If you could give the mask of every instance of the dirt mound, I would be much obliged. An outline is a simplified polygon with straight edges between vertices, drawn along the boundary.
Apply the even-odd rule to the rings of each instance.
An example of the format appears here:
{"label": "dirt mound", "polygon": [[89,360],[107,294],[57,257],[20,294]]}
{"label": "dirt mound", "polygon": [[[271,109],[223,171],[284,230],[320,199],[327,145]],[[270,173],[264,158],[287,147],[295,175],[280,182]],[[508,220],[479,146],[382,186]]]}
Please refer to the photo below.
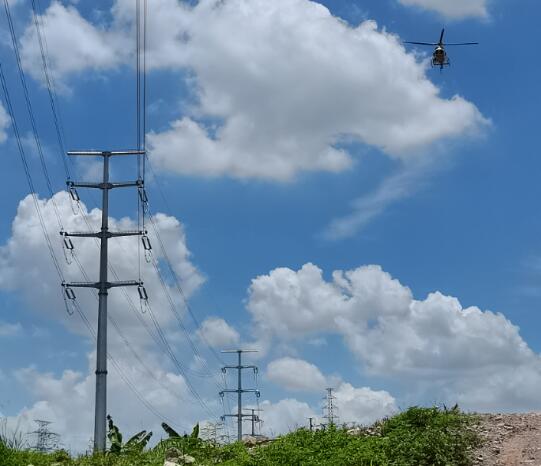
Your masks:
{"label": "dirt mound", "polygon": [[531,413],[527,414],[494,414],[480,415],[479,432],[485,443],[475,454],[476,464],[490,466],[511,466],[526,465],[541,466],[541,413]]}

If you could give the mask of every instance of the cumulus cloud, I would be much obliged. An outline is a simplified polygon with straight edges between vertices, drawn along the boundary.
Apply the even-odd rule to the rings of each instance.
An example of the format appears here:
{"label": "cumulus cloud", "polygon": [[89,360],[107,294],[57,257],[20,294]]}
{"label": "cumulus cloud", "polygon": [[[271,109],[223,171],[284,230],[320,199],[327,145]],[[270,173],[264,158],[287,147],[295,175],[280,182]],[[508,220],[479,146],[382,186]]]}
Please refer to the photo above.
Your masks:
{"label": "cumulus cloud", "polygon": [[274,403],[267,401],[263,401],[260,405],[264,412],[264,422],[262,428],[262,433],[266,435],[273,436],[288,433],[301,427],[305,427],[309,417],[317,418],[317,414],[306,402],[302,402],[295,399],[284,399]]}
{"label": "cumulus cloud", "polygon": [[484,18],[488,16],[488,0],[455,0],[451,1],[445,0],[399,0],[400,3],[406,6],[414,6],[429,10],[434,11],[450,19],[459,19],[471,17],[477,17]]}
{"label": "cumulus cloud", "polygon": [[[183,117],[171,122],[169,129],[150,133],[148,139],[151,156],[161,169],[180,174],[288,180],[305,171],[341,172],[349,168],[354,160],[341,143],[354,141],[377,147],[391,156],[407,160],[436,141],[478,132],[486,123],[478,108],[458,95],[446,100],[425,75],[425,64],[417,62],[412,54],[407,54],[397,37],[382,30],[371,20],[354,27],[335,17],[321,4],[307,0],[230,0],[226,1],[204,0],[193,6],[174,0],[156,0],[149,18],[149,68],[188,69],[193,104]],[[96,25],[83,18],[74,7],[54,2],[44,14],[45,31],[51,46],[51,68],[60,79],[88,69],[111,69],[133,61],[133,1],[117,0],[112,7],[110,25]],[[21,39],[24,65],[36,77],[40,76],[41,62],[31,24]]]}
{"label": "cumulus cloud", "polygon": [[[46,419],[53,423],[51,429],[61,434],[62,445],[74,451],[81,452],[87,448],[92,437],[93,415],[93,404],[95,388],[95,358],[92,352],[87,373],[70,370],[66,370],[58,376],[41,372],[32,367],[21,369],[15,372],[15,377],[23,388],[37,401],[31,406],[23,408],[16,417],[8,418],[8,425],[20,425],[21,430],[35,430],[34,419]],[[136,362],[122,359],[123,373],[133,382],[140,393],[164,419],[173,418],[169,422],[174,423],[177,429],[189,429],[191,424],[199,419],[200,413],[190,400],[188,389],[182,377],[162,370],[155,366],[151,377],[141,371]],[[141,402],[128,388],[113,365],[109,370],[108,383],[108,411],[122,431],[131,434],[142,429],[152,430],[157,437],[161,433],[161,419],[146,409]],[[183,414],[182,419],[170,414],[182,410]]]}
{"label": "cumulus cloud", "polygon": [[[40,19],[43,24],[43,33],[47,40],[49,65],[52,74],[60,83],[67,76],[86,70],[103,71],[115,68],[127,60],[127,55],[132,48],[128,38],[119,32],[91,24],[84,18],[74,6],[64,4],[54,0]],[[42,60],[33,20],[28,25],[21,38],[21,59],[24,67],[36,80],[43,80]]]}
{"label": "cumulus cloud", "polygon": [[[32,305],[43,312],[54,312],[55,318],[62,302],[55,273],[31,195],[20,202],[15,219],[12,224],[12,235],[5,245],[0,247],[0,288],[10,290],[21,290]],[[62,227],[67,231],[87,231],[92,228],[97,231],[101,222],[101,210],[97,209],[88,210],[83,203],[80,207],[84,215],[74,215],[69,196],[66,192],[59,192],[51,199],[39,199],[38,202],[57,256],[63,259],[62,242],[59,233],[61,227],[57,221],[56,211],[62,220]],[[205,280],[190,260],[191,255],[187,247],[183,227],[177,219],[163,214],[157,214],[155,218],[156,224],[174,267],[183,284],[184,290],[189,297]],[[138,279],[138,238],[113,238],[109,244],[110,262],[122,279]],[[93,240],[72,238],[77,257],[91,278],[97,278],[99,256],[96,252],[98,247]],[[142,260],[142,274],[152,298],[151,290],[155,290],[154,297],[160,308],[166,308],[165,302],[159,301],[160,282],[154,267]],[[137,222],[126,217],[121,219],[110,218],[110,227],[112,231],[137,230]],[[63,264],[64,272],[67,281],[82,281],[81,271],[74,262],[70,266]],[[125,305],[122,294],[112,291],[110,298],[120,307]],[[155,247],[154,252],[156,260],[162,259],[161,249]],[[149,236],[152,243],[157,245],[158,241],[151,230]],[[82,299],[85,294],[84,290],[78,292]],[[23,275],[28,279],[23,281],[18,278]],[[42,280],[45,275],[49,280]]]}
{"label": "cumulus cloud", "polygon": [[[387,391],[375,391],[365,387],[357,388],[348,383],[341,383],[334,391],[336,413],[341,423],[364,425],[369,425],[385,417],[396,413],[397,407],[394,399]],[[315,419],[314,425],[324,422],[322,406],[313,406],[295,399],[287,398],[274,403],[267,401],[261,403],[264,421],[262,429],[262,433],[273,436],[286,433],[301,427],[307,427],[310,416]]]}
{"label": "cumulus cloud", "polygon": [[[541,377],[541,361],[520,336],[519,329],[502,315],[474,307],[463,308],[457,299],[434,291],[423,300],[414,299],[411,290],[377,266],[364,266],[353,270],[332,272],[332,281],[324,280],[322,270],[312,264],[307,264],[297,271],[285,268],[275,269],[268,274],[254,279],[250,287],[247,307],[252,316],[262,349],[268,348],[273,340],[293,341],[302,336],[325,334],[338,334],[369,374],[429,381],[434,385],[441,381],[439,396],[445,395],[455,400],[458,396],[463,403],[480,397],[475,394],[483,387],[491,393],[485,396],[486,403],[502,408],[517,406],[514,400],[522,399],[522,405],[539,406],[530,387],[520,386],[512,375],[519,372],[522,379],[537,380]],[[504,395],[509,385],[520,392],[513,399]]]}
{"label": "cumulus cloud", "polygon": [[202,324],[198,332],[199,337],[211,346],[217,348],[224,348],[227,346],[233,345],[239,342],[240,338],[240,334],[222,318],[211,317],[206,319]]}
{"label": "cumulus cloud", "polygon": [[338,415],[341,422],[369,425],[378,420],[396,413],[397,409],[395,400],[387,391],[375,391],[367,387],[357,388],[348,383],[342,383],[333,393],[336,398],[336,405],[338,409]]}
{"label": "cumulus cloud", "polygon": [[320,391],[327,385],[326,377],[322,374],[318,367],[303,360],[286,357],[272,361],[268,364],[266,375],[269,380],[289,390]]}
{"label": "cumulus cloud", "polygon": [[[151,308],[140,307],[136,289],[112,289],[109,296],[109,314],[111,327],[109,333],[108,350],[141,397],[163,416],[182,411],[188,413],[181,419],[172,420],[187,430],[193,422],[210,416],[194,398],[189,383],[194,384],[194,373],[209,372],[204,364],[205,352],[201,344],[197,356],[191,352],[187,336],[182,330],[184,310],[183,302],[166,276],[165,288],[169,291],[176,313],[171,308],[155,268],[142,258],[142,276],[150,298]],[[65,312],[59,280],[53,267],[31,196],[20,202],[9,239],[0,249],[0,289],[18,292],[35,311],[50,319],[61,322],[71,331],[89,339],[89,332],[77,314],[70,316]],[[89,370],[85,373],[67,370],[59,376],[28,368],[18,372],[18,380],[36,402],[20,412],[21,419],[44,418],[55,422],[55,429],[78,451],[85,448],[92,431],[93,394],[95,360],[94,353],[90,353]],[[203,284],[204,278],[191,261],[182,225],[176,218],[157,213],[155,221],[171,261],[188,298]],[[66,231],[99,230],[101,211],[97,209],[88,210],[84,204],[79,207],[86,214],[90,228],[81,215],[73,215],[68,193],[60,192],[51,199],[38,199],[39,205],[57,257],[64,261],[55,210],[59,211]],[[122,377],[116,371],[116,365],[110,362],[110,411],[120,425],[150,427],[157,426],[157,417],[142,406],[142,401],[130,391]],[[111,238],[109,251],[110,261],[121,280],[138,279],[138,238]],[[91,281],[97,279],[99,249],[93,240],[73,239],[77,260],[81,263]],[[97,302],[90,290],[76,289],[77,300],[94,328]],[[110,218],[111,231],[137,230],[137,222],[127,217],[122,219]],[[75,263],[61,266],[67,281],[87,281]],[[197,387],[203,400],[207,386],[211,397],[206,405],[216,410],[215,390],[207,383]],[[154,256],[158,264],[164,259],[151,227],[150,239],[154,246]],[[169,344],[168,350],[153,322],[158,323]],[[172,360],[171,353],[176,355],[176,364]],[[110,280],[117,280],[111,272]]]}
{"label": "cumulus cloud", "polygon": [[159,166],[180,173],[216,176],[257,177],[286,180],[301,171],[314,170],[337,172],[347,169],[353,161],[347,151],[339,148],[341,142],[353,140],[379,148],[388,154],[405,159],[439,139],[478,131],[486,122],[475,106],[458,96],[449,100],[441,98],[438,89],[425,77],[425,66],[406,53],[398,38],[377,28],[375,22],[367,21],[354,28],[335,17],[321,4],[304,0],[253,1],[231,0],[226,2],[203,1],[187,13],[191,20],[186,26],[188,39],[184,47],[189,57],[188,66],[195,71],[199,101],[192,115],[174,122],[169,130],[148,135],[151,153]]}

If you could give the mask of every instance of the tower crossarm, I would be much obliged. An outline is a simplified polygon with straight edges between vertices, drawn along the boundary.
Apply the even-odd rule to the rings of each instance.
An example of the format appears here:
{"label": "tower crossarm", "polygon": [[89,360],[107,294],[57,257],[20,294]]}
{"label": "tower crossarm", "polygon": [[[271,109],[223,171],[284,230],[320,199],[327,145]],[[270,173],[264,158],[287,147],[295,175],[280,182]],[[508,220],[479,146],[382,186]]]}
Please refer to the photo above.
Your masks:
{"label": "tower crossarm", "polygon": [[90,232],[60,232],[61,235],[69,237],[102,238],[126,237],[129,236],[142,236],[147,234],[147,231],[137,230],[132,231],[120,231],[116,232],[114,231],[110,231]]}
{"label": "tower crossarm", "polygon": [[234,366],[224,366],[223,365],[222,370],[231,369],[235,369],[239,370],[250,369],[257,370],[258,368],[257,366],[253,365],[238,365]]}
{"label": "tower crossarm", "polygon": [[143,187],[144,184],[142,180],[135,180],[137,181],[114,182],[97,183],[93,182],[87,182],[67,181],[66,185],[70,188],[74,188],[78,187],[85,188],[106,189],[110,190],[110,189],[130,187]]}
{"label": "tower crossarm", "polygon": [[[92,288],[101,289],[103,285],[99,282],[65,282],[61,284],[65,288]],[[129,281],[106,282],[104,285],[107,289],[118,287],[133,286],[143,286],[143,281],[138,281],[133,280]]]}
{"label": "tower crossarm", "polygon": [[226,393],[254,393],[257,395],[260,393],[259,390],[255,389],[225,389],[219,392],[220,396],[222,396]]}
{"label": "tower crossarm", "polygon": [[135,150],[113,151],[98,151],[94,150],[94,151],[90,150],[84,151],[68,151],[66,155],[73,156],[87,156],[94,157],[98,156],[107,157],[116,156],[137,155],[145,155],[147,151],[143,150]]}

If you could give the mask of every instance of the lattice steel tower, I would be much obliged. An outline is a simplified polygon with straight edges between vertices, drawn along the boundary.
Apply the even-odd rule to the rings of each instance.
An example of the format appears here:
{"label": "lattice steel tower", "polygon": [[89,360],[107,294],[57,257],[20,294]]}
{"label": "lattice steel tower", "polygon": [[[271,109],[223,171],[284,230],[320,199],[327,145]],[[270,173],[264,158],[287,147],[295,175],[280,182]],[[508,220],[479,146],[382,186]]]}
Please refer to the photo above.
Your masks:
{"label": "lattice steel tower", "polygon": [[52,422],[41,420],[34,420],[38,426],[37,430],[30,433],[37,436],[35,450],[42,453],[47,453],[52,451],[58,448],[59,440],[60,436],[56,433],[50,431],[48,427]]}
{"label": "lattice steel tower", "polygon": [[325,399],[325,405],[323,409],[323,418],[327,420],[327,425],[336,425],[339,418],[338,415],[338,409],[335,403],[336,398],[333,394],[334,388],[326,388],[327,393]]}

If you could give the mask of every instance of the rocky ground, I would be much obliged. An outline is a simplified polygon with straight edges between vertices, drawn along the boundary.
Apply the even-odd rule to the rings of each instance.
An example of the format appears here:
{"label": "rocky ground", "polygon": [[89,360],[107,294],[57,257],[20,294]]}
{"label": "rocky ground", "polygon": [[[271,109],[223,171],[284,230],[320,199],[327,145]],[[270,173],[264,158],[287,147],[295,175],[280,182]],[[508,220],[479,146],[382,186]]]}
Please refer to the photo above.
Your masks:
{"label": "rocky ground", "polygon": [[541,466],[541,413],[530,413],[528,414],[494,414],[480,415],[479,431],[485,441],[483,446],[476,453],[476,464],[490,466],[516,466],[520,465]]}

